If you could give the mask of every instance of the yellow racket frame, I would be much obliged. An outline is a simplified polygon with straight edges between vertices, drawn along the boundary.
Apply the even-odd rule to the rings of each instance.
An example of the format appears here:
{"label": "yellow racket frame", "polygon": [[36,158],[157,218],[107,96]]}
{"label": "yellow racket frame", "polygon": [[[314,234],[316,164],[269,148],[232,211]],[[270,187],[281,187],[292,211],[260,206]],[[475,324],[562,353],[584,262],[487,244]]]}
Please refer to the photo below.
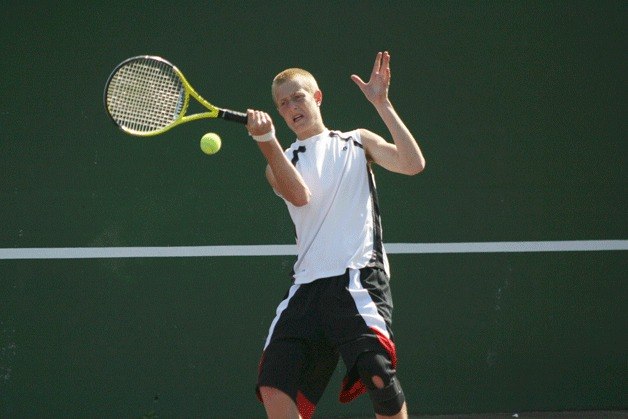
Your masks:
{"label": "yellow racket frame", "polygon": [[[221,118],[239,123],[246,124],[247,120],[246,114],[225,109],[218,108],[202,97],[191,85],[180,70],[174,65],[161,57],[155,56],[145,55],[130,58],[118,65],[109,78],[105,90],[105,106],[109,115],[123,132],[134,136],[149,137],[160,135],[181,124],[201,119],[212,118]],[[184,95],[182,105],[177,117],[171,122],[162,128],[157,129],[150,131],[141,131],[119,124],[112,114],[109,104],[108,93],[109,86],[112,80],[118,71],[130,62],[143,59],[157,61],[171,68],[174,73],[179,79],[183,88]],[[188,115],[186,113],[190,104],[190,97],[192,97],[209,111]]]}

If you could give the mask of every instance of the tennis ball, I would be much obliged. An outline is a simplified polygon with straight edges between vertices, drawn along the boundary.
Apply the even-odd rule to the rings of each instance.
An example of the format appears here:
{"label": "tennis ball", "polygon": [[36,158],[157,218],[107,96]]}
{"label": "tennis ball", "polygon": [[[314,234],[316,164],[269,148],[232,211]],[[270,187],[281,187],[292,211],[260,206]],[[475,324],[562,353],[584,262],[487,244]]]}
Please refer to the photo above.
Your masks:
{"label": "tennis ball", "polygon": [[219,135],[215,133],[207,133],[201,138],[200,143],[200,147],[203,152],[208,155],[212,155],[216,153],[220,150],[221,146],[221,139]]}

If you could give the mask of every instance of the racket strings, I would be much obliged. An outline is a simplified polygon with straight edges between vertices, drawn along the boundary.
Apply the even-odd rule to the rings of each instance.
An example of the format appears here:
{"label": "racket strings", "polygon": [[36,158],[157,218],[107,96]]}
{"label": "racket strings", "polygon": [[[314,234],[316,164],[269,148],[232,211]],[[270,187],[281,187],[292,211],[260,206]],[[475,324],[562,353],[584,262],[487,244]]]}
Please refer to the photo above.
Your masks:
{"label": "racket strings", "polygon": [[162,129],[174,122],[185,110],[186,103],[185,96],[185,91],[181,81],[168,63],[165,63],[147,58],[133,61],[120,68],[112,78],[108,87],[107,100],[109,111],[114,120],[122,127],[139,132],[149,132]]}

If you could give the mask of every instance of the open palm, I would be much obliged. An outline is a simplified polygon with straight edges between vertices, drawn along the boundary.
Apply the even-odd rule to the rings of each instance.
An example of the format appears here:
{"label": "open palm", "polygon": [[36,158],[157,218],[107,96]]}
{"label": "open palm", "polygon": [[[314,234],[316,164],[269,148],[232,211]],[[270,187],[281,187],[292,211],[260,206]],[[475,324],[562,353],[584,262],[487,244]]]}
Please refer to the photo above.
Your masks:
{"label": "open palm", "polygon": [[365,83],[358,75],[352,75],[351,78],[358,86],[369,101],[374,104],[382,103],[388,99],[388,90],[390,83],[391,76],[390,65],[390,54],[386,51],[384,52],[378,52],[369,81]]}

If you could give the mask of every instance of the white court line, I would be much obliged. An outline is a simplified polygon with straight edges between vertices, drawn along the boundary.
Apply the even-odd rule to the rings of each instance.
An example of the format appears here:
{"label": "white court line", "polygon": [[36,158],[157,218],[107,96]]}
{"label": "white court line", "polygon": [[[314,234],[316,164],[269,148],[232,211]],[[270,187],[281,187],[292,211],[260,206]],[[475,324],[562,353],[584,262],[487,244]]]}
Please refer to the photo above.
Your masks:
{"label": "white court line", "polygon": [[388,252],[392,254],[414,253],[505,253],[528,252],[563,252],[586,251],[623,251],[628,250],[628,240],[590,240],[588,241],[534,241],[512,242],[488,242],[454,243],[431,243],[427,244],[413,243],[396,243],[384,246]]}
{"label": "white court line", "polygon": [[[39,259],[79,259],[188,257],[247,256],[269,256],[296,255],[296,245],[241,245],[239,246],[187,246],[165,247],[79,247],[57,248],[6,248],[0,249],[0,260]],[[439,254],[539,252],[624,251],[628,250],[628,240],[583,240],[581,241],[534,241],[512,242],[477,242],[455,243],[390,243],[385,245],[388,254]]]}

